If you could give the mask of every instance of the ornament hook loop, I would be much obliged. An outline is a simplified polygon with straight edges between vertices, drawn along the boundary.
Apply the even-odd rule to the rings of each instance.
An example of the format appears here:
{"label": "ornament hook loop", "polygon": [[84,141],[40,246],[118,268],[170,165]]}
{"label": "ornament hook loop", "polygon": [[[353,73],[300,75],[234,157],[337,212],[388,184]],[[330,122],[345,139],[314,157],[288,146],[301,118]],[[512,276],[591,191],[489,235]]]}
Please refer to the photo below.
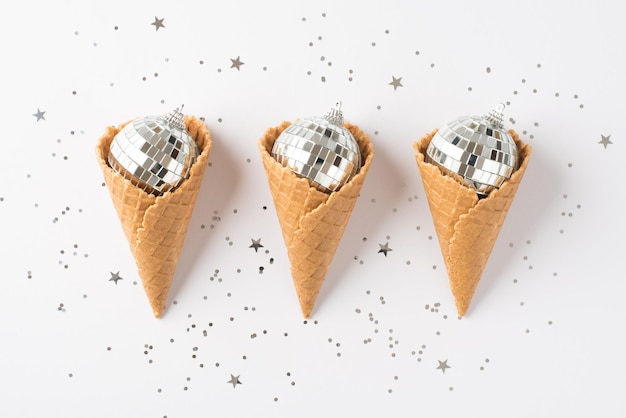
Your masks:
{"label": "ornament hook loop", "polygon": [[182,109],[184,108],[184,104],[180,104],[182,105],[180,107],[173,110],[167,115],[165,117],[166,120],[173,125],[178,128],[182,130],[184,130],[185,129],[184,116],[182,113]]}
{"label": "ornament hook loop", "polygon": [[503,128],[503,112],[505,108],[504,103],[499,103],[496,107],[489,112],[485,117],[486,120],[493,125],[499,128]]}
{"label": "ornament hook loop", "polygon": [[329,121],[339,125],[343,124],[343,115],[341,109],[342,103],[341,101],[337,101],[335,105],[335,107],[331,108],[329,112],[325,115],[325,119],[329,120]]}

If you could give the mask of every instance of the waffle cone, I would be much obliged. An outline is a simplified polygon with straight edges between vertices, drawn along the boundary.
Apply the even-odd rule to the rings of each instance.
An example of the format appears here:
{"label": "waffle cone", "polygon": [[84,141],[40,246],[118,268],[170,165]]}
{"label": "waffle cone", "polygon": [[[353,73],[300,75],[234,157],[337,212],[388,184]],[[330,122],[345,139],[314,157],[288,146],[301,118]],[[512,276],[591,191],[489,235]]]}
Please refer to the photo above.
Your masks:
{"label": "waffle cone", "polygon": [[466,314],[477,286],[520,183],[526,170],[531,152],[531,147],[521,141],[514,131],[510,131],[519,151],[520,166],[500,188],[491,192],[487,198],[479,199],[475,191],[461,184],[455,179],[442,173],[438,167],[425,161],[426,150],[436,130],[414,143],[414,149],[423,184],[449,278],[458,314],[462,316]]}
{"label": "waffle cone", "polygon": [[268,129],[259,144],[262,159],[290,262],[292,276],[303,316],[308,319],[312,311],[318,294],[347,224],[374,156],[373,147],[367,135],[356,126],[348,124],[343,125],[354,135],[360,148],[363,164],[358,173],[337,191],[327,194],[309,185],[309,181],[296,175],[288,168],[283,167],[271,155],[273,144],[283,130],[289,126],[290,122],[284,122],[277,127]]}
{"label": "waffle cone", "polygon": [[189,177],[173,192],[168,192],[159,197],[146,193],[109,167],[107,160],[110,145],[114,137],[125,125],[115,128],[109,127],[104,135],[99,139],[96,149],[97,160],[104,175],[104,178],[136,263],[141,280],[155,317],[159,318],[163,313],[174,274],[206,166],[211,146],[210,132],[202,122],[192,117],[187,117],[185,122],[187,129],[199,148],[199,156],[190,171]]}

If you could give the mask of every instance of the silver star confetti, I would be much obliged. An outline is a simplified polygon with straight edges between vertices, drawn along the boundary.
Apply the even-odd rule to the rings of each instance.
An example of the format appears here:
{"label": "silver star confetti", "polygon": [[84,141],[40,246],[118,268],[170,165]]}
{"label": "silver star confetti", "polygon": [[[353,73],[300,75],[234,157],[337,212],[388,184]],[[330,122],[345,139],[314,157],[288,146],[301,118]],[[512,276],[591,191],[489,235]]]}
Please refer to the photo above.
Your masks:
{"label": "silver star confetti", "polygon": [[119,280],[123,280],[123,278],[119,276],[119,271],[115,273],[110,272],[111,276],[112,277],[108,280],[115,282],[116,286]]}
{"label": "silver star confetti", "polygon": [[608,136],[601,135],[601,139],[602,138],[598,143],[604,145],[605,150],[608,146],[608,145],[613,144],[613,142],[609,140],[611,135],[606,135]]}
{"label": "silver star confetti", "polygon": [[445,374],[446,369],[450,368],[452,367],[447,364],[447,359],[443,361],[438,360],[439,366],[435,369],[443,371],[441,372]]}
{"label": "silver star confetti", "polygon": [[226,383],[231,383],[233,386],[233,388],[236,388],[236,385],[241,384],[243,383],[239,380],[240,375],[234,376],[232,373],[231,375],[231,379]]}
{"label": "silver star confetti", "polygon": [[160,19],[155,16],[155,19],[153,23],[150,24],[154,26],[155,26],[155,30],[157,31],[161,28],[165,28],[163,21],[164,21],[164,17]]}
{"label": "silver star confetti", "polygon": [[41,120],[45,120],[44,113],[45,115],[46,111],[42,111],[38,108],[37,107],[37,112],[31,116],[35,116],[37,122]]}
{"label": "silver star confetti", "polygon": [[401,83],[402,77],[396,78],[392,76],[392,82],[389,83],[390,86],[391,84],[394,88],[394,92],[399,87],[404,87]]}
{"label": "silver star confetti", "polygon": [[384,243],[386,244],[379,244],[380,248],[378,252],[379,253],[383,253],[385,256],[386,257],[388,252],[393,250],[390,248],[389,247],[389,242]]}
{"label": "silver star confetti", "polygon": [[251,239],[252,243],[249,247],[250,248],[254,248],[255,252],[258,252],[258,249],[262,247],[265,247],[260,243],[261,241],[260,237],[258,240]]}
{"label": "silver star confetti", "polygon": [[240,70],[240,66],[245,64],[241,61],[240,60],[240,56],[239,56],[235,59],[230,59],[232,64],[230,68],[235,68],[239,71]]}

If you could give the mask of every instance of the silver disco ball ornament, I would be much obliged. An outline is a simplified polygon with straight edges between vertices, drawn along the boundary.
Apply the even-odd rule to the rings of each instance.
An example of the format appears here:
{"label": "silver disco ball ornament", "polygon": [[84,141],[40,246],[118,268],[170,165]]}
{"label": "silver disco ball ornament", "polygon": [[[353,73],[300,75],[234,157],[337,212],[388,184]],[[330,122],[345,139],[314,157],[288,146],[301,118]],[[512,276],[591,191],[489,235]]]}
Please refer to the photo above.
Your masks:
{"label": "silver disco ball ornament", "polygon": [[426,151],[426,161],[439,166],[444,173],[459,175],[465,184],[476,190],[479,198],[487,197],[491,191],[500,187],[512,174],[518,167],[519,160],[517,147],[509,132],[503,128],[502,115],[505,105],[500,104],[484,117],[472,116],[459,118],[438,130],[432,139]]}
{"label": "silver disco ball ornament", "polygon": [[311,185],[321,191],[329,193],[340,189],[353,176],[357,173],[361,165],[361,156],[358,144],[350,131],[343,126],[343,119],[340,102],[323,117],[311,117],[299,120],[285,129],[275,141],[271,154],[280,164],[291,169],[294,173],[308,179]]}
{"label": "silver disco ball ornament", "polygon": [[127,124],[112,140],[108,157],[108,163],[111,168],[129,180],[138,187],[147,192],[158,196],[175,189],[188,177],[190,170],[198,155],[197,145],[186,129],[181,107],[164,116],[150,116],[137,119]]}

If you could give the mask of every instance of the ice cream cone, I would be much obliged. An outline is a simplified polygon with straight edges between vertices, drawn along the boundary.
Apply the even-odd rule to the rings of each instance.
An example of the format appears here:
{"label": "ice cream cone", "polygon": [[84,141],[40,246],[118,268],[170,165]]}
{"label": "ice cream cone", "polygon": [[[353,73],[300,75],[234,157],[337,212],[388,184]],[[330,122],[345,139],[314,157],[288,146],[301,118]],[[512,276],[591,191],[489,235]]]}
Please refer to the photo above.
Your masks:
{"label": "ice cream cone", "polygon": [[288,168],[282,166],[271,155],[273,144],[283,130],[289,126],[290,122],[284,122],[277,127],[268,129],[259,142],[259,146],[262,158],[290,262],[292,275],[303,316],[307,319],[312,312],[316,299],[341,238],[346,227],[374,155],[373,147],[368,137],[357,126],[348,124],[344,125],[353,135],[359,146],[363,163],[358,173],[337,191],[328,194],[311,187],[307,179],[299,177]]}
{"label": "ice cream cone", "polygon": [[458,314],[463,317],[468,309],[477,286],[519,185],[526,170],[531,152],[531,147],[523,143],[514,131],[510,132],[518,148],[520,166],[500,188],[493,191],[485,199],[479,199],[475,190],[468,188],[449,175],[444,175],[438,167],[425,161],[426,150],[436,130],[414,143],[414,150],[437,235],[448,274]]}
{"label": "ice cream cone", "polygon": [[206,166],[211,146],[210,132],[202,122],[192,117],[187,117],[185,121],[188,132],[197,144],[200,154],[191,169],[189,177],[175,191],[156,196],[146,193],[109,167],[107,159],[111,142],[115,136],[125,125],[115,128],[109,127],[104,135],[99,139],[96,149],[97,158],[110,194],[135,260],[138,271],[155,317],[159,318],[163,313],[171,284]]}

